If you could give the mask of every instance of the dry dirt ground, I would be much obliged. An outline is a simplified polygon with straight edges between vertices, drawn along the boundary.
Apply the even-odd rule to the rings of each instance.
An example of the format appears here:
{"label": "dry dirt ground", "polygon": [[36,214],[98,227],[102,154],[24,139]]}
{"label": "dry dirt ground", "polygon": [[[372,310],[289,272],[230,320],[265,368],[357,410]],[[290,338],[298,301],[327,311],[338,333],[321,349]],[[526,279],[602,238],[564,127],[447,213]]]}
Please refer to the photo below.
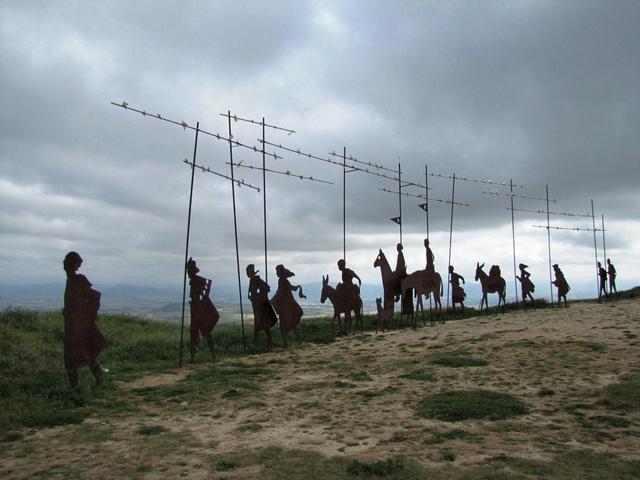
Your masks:
{"label": "dry dirt ground", "polygon": [[[342,338],[330,345],[295,345],[290,350],[221,361],[214,366],[199,365],[121,385],[121,407],[95,412],[83,424],[28,431],[22,440],[0,445],[0,478],[270,478],[259,463],[245,464],[239,458],[268,447],[279,447],[278,452],[307,451],[326,457],[346,457],[368,462],[402,456],[429,468],[451,465],[463,471],[499,458],[517,458],[526,461],[550,461],[561,451],[596,452],[624,461],[640,459],[640,412],[631,412],[622,417],[598,404],[598,392],[639,367],[640,345],[639,338],[640,300],[605,303],[575,303],[566,309],[542,309],[471,318],[423,328]],[[462,389],[484,389],[511,394],[526,402],[530,413],[505,420],[467,420],[454,423],[422,418],[415,413],[418,403],[432,393]],[[432,362],[436,356],[450,354],[484,360],[488,365],[453,368]]]}

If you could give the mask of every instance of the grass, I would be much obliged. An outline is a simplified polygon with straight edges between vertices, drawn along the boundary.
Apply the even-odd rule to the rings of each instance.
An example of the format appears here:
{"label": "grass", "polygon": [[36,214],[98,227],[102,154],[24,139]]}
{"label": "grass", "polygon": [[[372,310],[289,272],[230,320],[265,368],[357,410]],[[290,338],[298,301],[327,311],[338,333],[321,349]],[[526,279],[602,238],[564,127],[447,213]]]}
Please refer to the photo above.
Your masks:
{"label": "grass", "polygon": [[482,359],[473,358],[464,352],[443,352],[439,353],[433,354],[428,357],[428,361],[433,364],[443,366],[454,368],[481,366],[487,366],[488,362]]}
{"label": "grass", "polygon": [[429,396],[418,404],[417,411],[418,415],[425,418],[432,418],[452,422],[470,419],[479,419],[500,420],[527,413],[528,409],[524,403],[512,395],[486,390],[455,390],[436,394]]}
{"label": "grass", "polygon": [[435,381],[435,376],[433,373],[420,369],[416,369],[418,370],[413,370],[399,376],[401,378],[413,380],[432,382]]}
{"label": "grass", "polygon": [[403,460],[400,458],[396,458],[368,463],[364,463],[357,460],[353,460],[347,469],[347,473],[352,476],[363,478],[374,477],[389,477],[404,471],[405,467]]}
{"label": "grass", "polygon": [[627,412],[640,410],[640,371],[637,371],[620,378],[620,382],[605,387],[600,393],[600,403],[608,409],[623,412]]}

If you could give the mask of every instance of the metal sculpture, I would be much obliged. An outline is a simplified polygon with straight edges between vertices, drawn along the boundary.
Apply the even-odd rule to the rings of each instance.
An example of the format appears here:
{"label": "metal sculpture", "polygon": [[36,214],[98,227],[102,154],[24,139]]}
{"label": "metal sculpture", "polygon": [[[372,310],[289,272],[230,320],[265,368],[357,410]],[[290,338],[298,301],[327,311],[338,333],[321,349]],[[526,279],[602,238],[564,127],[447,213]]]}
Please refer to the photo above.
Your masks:
{"label": "metal sculpture", "polygon": [[199,341],[200,335],[205,339],[213,361],[215,361],[214,340],[213,342],[212,332],[219,319],[219,313],[210,298],[211,285],[212,281],[196,274],[201,270],[197,267],[195,260],[190,257],[186,265],[186,270],[189,278],[190,292],[190,310],[191,314],[190,331],[190,336],[191,340],[190,344],[191,362],[195,362],[195,357]]}
{"label": "metal sculpture", "polygon": [[561,298],[564,298],[565,307],[568,307],[567,299],[566,296],[570,290],[570,286],[566,280],[563,273],[558,265],[554,263],[553,268],[555,276],[555,280],[553,282],[557,289],[558,306],[560,306]]}
{"label": "metal sculpture", "polygon": [[63,260],[63,267],[67,277],[64,295],[64,308],[62,312],[64,319],[64,361],[70,383],[75,389],[78,385],[78,369],[84,366],[88,366],[93,374],[98,385],[102,383],[102,368],[96,360],[105,345],[105,339],[96,324],[98,311],[100,306],[101,293],[93,288],[87,277],[77,272],[83,261],[80,255],[74,251],[70,251]]}
{"label": "metal sculpture", "polygon": [[532,304],[535,304],[535,300],[532,295],[535,290],[535,286],[530,279],[531,274],[525,269],[529,267],[523,263],[519,263],[520,276],[516,276],[516,278],[521,284],[522,300],[524,305],[526,305],[527,296],[531,300]]}
{"label": "metal sculpture", "polygon": [[[413,292],[415,292],[416,300],[415,312],[419,308],[421,312],[424,326],[424,310],[422,296],[433,293],[437,312],[440,316],[442,308],[440,297],[443,295],[443,283],[440,274],[436,272],[429,273],[427,270],[418,270],[410,274],[401,281],[401,303],[404,304],[408,300],[413,302],[412,297]],[[412,303],[411,315],[413,319],[413,327],[416,328],[416,319]]]}
{"label": "metal sculpture", "polygon": [[606,286],[607,280],[607,270],[601,266],[601,262],[597,262],[599,281],[599,290],[598,294],[600,298],[603,292],[605,297],[608,301],[609,297]]}
{"label": "metal sculpture", "polygon": [[298,329],[298,326],[303,315],[303,311],[301,307],[295,299],[292,292],[298,291],[299,298],[306,299],[301,286],[291,284],[289,278],[296,275],[281,264],[275,268],[278,279],[278,288],[275,295],[272,297],[271,302],[275,311],[278,315],[280,323],[280,328],[284,347],[288,348],[288,336],[289,332],[293,331],[298,341],[302,342],[302,336]]}
{"label": "metal sculpture", "polygon": [[268,284],[258,276],[259,271],[255,270],[254,264],[249,264],[246,268],[246,273],[249,279],[248,296],[251,302],[254,314],[254,349],[257,349],[258,339],[260,331],[264,330],[267,338],[267,351],[271,351],[272,346],[271,328],[277,323],[278,319],[276,314],[269,300],[268,295],[270,288]]}
{"label": "metal sculpture", "polygon": [[[344,290],[340,289],[340,283],[336,289],[329,285],[329,276],[323,276],[321,296],[321,303],[325,303],[327,299],[331,302],[334,310],[332,318],[332,332],[334,340],[336,336],[336,320],[339,324],[340,334],[347,334],[350,332],[354,333],[359,323],[362,332],[363,326],[362,314],[363,306],[360,294],[349,296],[345,295]],[[354,313],[356,320],[356,328],[352,328],[351,312]],[[344,323],[341,324],[340,315],[344,313]]]}
{"label": "metal sculpture", "polygon": [[377,320],[376,335],[380,329],[384,333],[387,321],[390,326],[394,321],[394,314],[393,305],[387,309],[382,306],[382,298],[376,298],[377,316]]}
{"label": "metal sculpture", "polygon": [[466,297],[466,294],[463,288],[460,284],[460,279],[463,284],[466,283],[464,277],[454,272],[454,267],[450,265],[449,268],[449,275],[450,281],[452,288],[452,309],[455,313],[455,304],[458,303],[461,305],[462,312],[464,312],[464,301]]}
{"label": "metal sculpture", "polygon": [[612,264],[610,259],[607,259],[608,270],[609,278],[609,294],[613,296],[613,292],[615,289],[616,298],[618,298],[619,297],[615,281],[617,274],[616,270],[614,265]]}
{"label": "metal sculpture", "polygon": [[[402,243],[398,243],[396,249],[397,247],[397,258],[395,271],[398,278],[400,282],[398,286],[401,287],[403,281],[407,276],[407,269],[406,264],[402,250],[404,249]],[[402,297],[402,291],[400,288],[397,293],[400,293],[402,299],[401,304],[401,315],[413,315],[414,311],[412,296],[406,296]]]}
{"label": "metal sculpture", "polygon": [[383,287],[383,308],[391,308],[393,311],[394,301],[398,301],[400,294],[400,276],[398,272],[392,271],[387,259],[381,248],[373,264],[374,268],[380,267]]}
{"label": "metal sculpture", "polygon": [[498,293],[499,299],[498,306],[506,304],[506,281],[502,278],[499,266],[495,265],[492,266],[488,275],[483,271],[484,263],[481,266],[477,261],[477,265],[475,275],[475,281],[480,281],[482,289],[482,297],[480,305],[480,311],[481,313],[484,305],[488,310],[488,293]]}

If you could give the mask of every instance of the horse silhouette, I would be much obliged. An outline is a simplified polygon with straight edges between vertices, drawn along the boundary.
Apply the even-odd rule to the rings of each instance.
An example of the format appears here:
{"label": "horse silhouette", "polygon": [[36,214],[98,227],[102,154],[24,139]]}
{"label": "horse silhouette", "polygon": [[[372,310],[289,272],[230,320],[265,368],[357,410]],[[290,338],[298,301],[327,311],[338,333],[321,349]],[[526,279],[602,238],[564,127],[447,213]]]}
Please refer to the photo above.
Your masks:
{"label": "horse silhouette", "polygon": [[359,295],[349,298],[339,298],[338,294],[335,288],[329,285],[329,277],[323,275],[321,296],[320,300],[323,305],[328,298],[333,305],[334,313],[332,319],[332,327],[333,337],[335,340],[336,332],[335,325],[337,319],[340,323],[340,314],[344,313],[345,317],[344,328],[341,328],[342,333],[348,334],[350,329],[355,335],[355,329],[352,329],[351,312],[354,312],[356,319],[356,330],[359,323],[359,325],[362,333],[363,329],[363,321],[362,317],[363,305],[361,297]]}
{"label": "horse silhouette", "polygon": [[400,276],[398,272],[392,271],[385,255],[380,248],[378,255],[375,260],[373,266],[376,267],[380,267],[384,294],[383,295],[383,308],[393,308],[394,304],[394,298],[400,294]]}
{"label": "horse silhouette", "polygon": [[[420,308],[423,321],[423,325],[425,324],[423,303],[422,299],[423,295],[429,295],[433,292],[436,309],[439,315],[441,313],[442,307],[440,298],[443,294],[443,286],[440,274],[436,272],[429,274],[426,269],[416,271],[410,274],[401,281],[401,295],[403,305],[406,293],[415,291],[416,301],[415,312]],[[414,329],[416,326],[416,315],[412,313]],[[433,319],[430,321],[433,323]]]}
{"label": "horse silhouette", "polygon": [[487,293],[498,293],[499,297],[498,306],[506,304],[506,282],[500,275],[500,268],[496,265],[492,266],[490,271],[491,275],[487,275],[483,270],[484,264],[480,265],[477,261],[477,266],[475,276],[475,280],[481,282],[482,290],[482,299],[480,305],[480,311],[482,311],[483,303],[488,310],[488,304]]}

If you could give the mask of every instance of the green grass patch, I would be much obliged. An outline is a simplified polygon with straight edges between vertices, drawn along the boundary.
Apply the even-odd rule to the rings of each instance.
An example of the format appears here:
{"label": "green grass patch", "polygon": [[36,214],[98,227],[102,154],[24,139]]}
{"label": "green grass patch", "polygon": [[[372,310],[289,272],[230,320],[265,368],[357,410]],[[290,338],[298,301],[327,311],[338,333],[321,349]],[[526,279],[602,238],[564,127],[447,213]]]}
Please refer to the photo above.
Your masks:
{"label": "green grass patch", "polygon": [[500,420],[527,413],[528,409],[524,403],[512,395],[486,390],[455,390],[431,395],[419,403],[417,407],[417,415],[426,418],[433,418],[452,422],[470,419],[479,419]]}
{"label": "green grass patch", "polygon": [[433,373],[420,369],[416,369],[418,370],[413,370],[401,375],[400,374],[400,378],[423,381],[431,382],[435,381],[435,376]]}
{"label": "green grass patch", "polygon": [[145,425],[140,427],[136,431],[136,433],[143,436],[149,436],[158,435],[163,433],[168,432],[168,429],[162,426],[158,425]]}
{"label": "green grass patch", "polygon": [[445,443],[449,441],[458,440],[465,440],[470,441],[478,439],[477,435],[468,432],[464,430],[458,429],[453,429],[448,431],[442,432],[437,432],[433,434],[431,438],[428,439],[423,442],[426,445],[431,445]]}
{"label": "green grass patch", "polygon": [[469,356],[464,352],[444,352],[433,354],[428,357],[428,361],[433,364],[448,367],[457,368],[464,367],[487,366],[488,362],[482,359],[477,359]]}
{"label": "green grass patch", "polygon": [[610,385],[600,391],[600,404],[604,405],[607,409],[623,412],[627,412],[640,410],[640,371],[635,372],[621,377],[618,383]]}

